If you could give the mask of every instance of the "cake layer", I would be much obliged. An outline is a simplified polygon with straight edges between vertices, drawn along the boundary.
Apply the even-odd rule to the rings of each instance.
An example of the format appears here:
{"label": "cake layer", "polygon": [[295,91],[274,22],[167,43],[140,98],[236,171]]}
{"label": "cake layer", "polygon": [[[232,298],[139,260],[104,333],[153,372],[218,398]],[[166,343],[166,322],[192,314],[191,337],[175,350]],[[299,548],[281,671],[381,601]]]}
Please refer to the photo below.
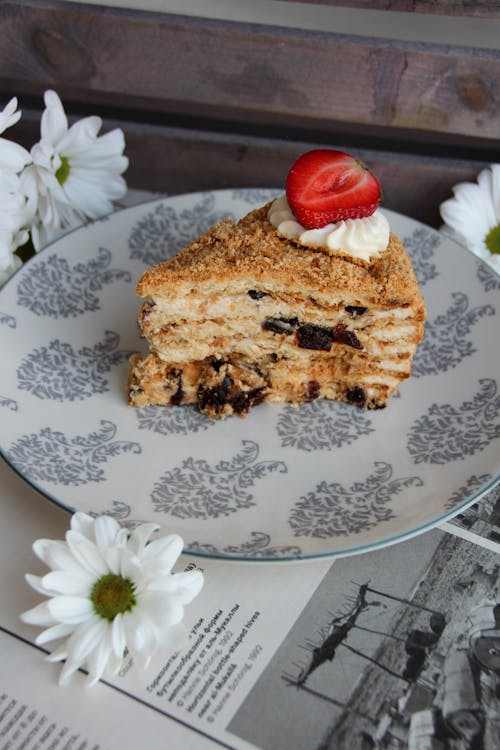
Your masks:
{"label": "cake layer", "polygon": [[[276,351],[281,355],[291,357],[309,356],[309,351],[315,349],[325,351],[347,347],[358,349],[378,358],[390,356],[395,348],[399,354],[413,355],[422,334],[422,323],[409,308],[376,311],[349,305],[329,311],[316,311],[317,315],[305,314],[299,301],[283,313],[268,305],[267,311],[261,310],[257,299],[254,315],[203,318],[172,321],[154,305],[146,303],[140,316],[140,328],[151,346],[161,358],[173,361],[199,360],[211,355],[222,357],[230,353],[236,353],[248,357],[256,357]],[[203,306],[199,297],[192,303],[199,311]]]}
{"label": "cake layer", "polygon": [[135,355],[131,362],[129,385],[129,403],[134,406],[196,404],[200,410],[212,417],[219,417],[234,413],[245,414],[252,405],[265,401],[297,404],[321,398],[343,400],[362,407],[375,408],[383,407],[400,382],[409,375],[409,363],[405,370],[387,370],[367,359],[361,364],[358,358],[351,362],[344,356],[311,357],[303,363],[270,355],[257,360],[235,357],[225,360],[210,358],[195,362],[177,363],[162,361],[154,352],[145,356]]}
{"label": "cake layer", "polygon": [[153,327],[180,320],[188,322],[207,319],[224,320],[258,317],[292,317],[299,308],[306,321],[319,323],[343,315],[347,316],[353,326],[362,322],[358,319],[363,318],[363,324],[386,318],[395,321],[403,320],[415,313],[414,304],[402,303],[398,306],[393,302],[385,306],[373,304],[369,307],[365,306],[360,298],[354,295],[332,296],[328,301],[309,296],[303,296],[300,291],[291,287],[282,291],[273,290],[261,281],[257,289],[249,289],[247,282],[214,290],[211,285],[202,284],[188,292],[167,296],[153,294],[154,304],[150,301],[144,305],[140,320],[145,317],[149,319],[145,322]]}
{"label": "cake layer", "polygon": [[370,264],[363,264],[347,258],[332,256],[319,250],[310,250],[279,237],[267,218],[269,206],[265,206],[252,212],[235,225],[228,220],[219,223],[174,257],[147,270],[140,279],[137,289],[138,296],[152,299],[158,304],[180,303],[183,297],[198,289],[206,299],[211,293],[221,299],[228,291],[232,294],[263,290],[272,295],[296,294],[303,300],[312,299],[316,305],[328,307],[355,298],[355,303],[365,307],[381,307],[424,306],[410,260],[398,238],[392,233],[387,250]]}

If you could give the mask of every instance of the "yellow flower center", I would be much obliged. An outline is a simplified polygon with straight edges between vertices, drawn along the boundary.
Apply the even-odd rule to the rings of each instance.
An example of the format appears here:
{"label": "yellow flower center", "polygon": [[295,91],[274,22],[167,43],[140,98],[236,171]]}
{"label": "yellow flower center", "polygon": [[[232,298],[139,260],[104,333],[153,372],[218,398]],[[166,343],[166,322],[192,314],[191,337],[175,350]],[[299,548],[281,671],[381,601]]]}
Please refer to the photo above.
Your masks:
{"label": "yellow flower center", "polygon": [[500,254],[500,224],[498,224],[489,231],[485,238],[485,243],[489,250],[493,254]]}
{"label": "yellow flower center", "polygon": [[71,170],[70,165],[68,159],[64,156],[60,156],[61,162],[59,167],[55,173],[55,177],[61,186],[65,183],[69,175]]}
{"label": "yellow flower center", "polygon": [[103,576],[95,583],[92,589],[90,597],[96,613],[103,618],[112,621],[118,614],[122,614],[129,611],[136,605],[135,590],[135,585],[130,579],[111,573]]}

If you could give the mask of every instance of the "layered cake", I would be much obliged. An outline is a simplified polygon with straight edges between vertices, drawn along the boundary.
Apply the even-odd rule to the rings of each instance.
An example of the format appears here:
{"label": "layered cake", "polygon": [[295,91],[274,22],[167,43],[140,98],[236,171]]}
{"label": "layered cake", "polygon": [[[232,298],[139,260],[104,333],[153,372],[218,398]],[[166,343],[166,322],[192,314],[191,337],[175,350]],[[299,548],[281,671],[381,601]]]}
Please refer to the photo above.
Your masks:
{"label": "layered cake", "polygon": [[303,155],[290,170],[284,196],[252,212],[236,223],[224,219],[174,257],[146,271],[138,283],[137,294],[144,299],[138,318],[141,331],[149,345],[149,353],[132,357],[128,381],[129,403],[134,406],[194,404],[210,418],[243,415],[253,406],[265,401],[298,404],[322,398],[346,401],[358,407],[382,408],[401,382],[410,376],[412,359],[423,334],[425,307],[409,257],[379,208],[380,190],[377,180],[366,167],[342,151],[316,150]]}

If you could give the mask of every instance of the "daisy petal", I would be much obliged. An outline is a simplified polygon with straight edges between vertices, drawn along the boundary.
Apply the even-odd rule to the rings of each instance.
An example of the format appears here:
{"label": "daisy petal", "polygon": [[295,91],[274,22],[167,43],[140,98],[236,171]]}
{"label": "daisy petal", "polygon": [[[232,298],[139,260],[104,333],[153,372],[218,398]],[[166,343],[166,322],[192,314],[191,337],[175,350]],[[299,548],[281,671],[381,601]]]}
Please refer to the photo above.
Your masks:
{"label": "daisy petal", "polygon": [[67,658],[67,652],[66,643],[64,643],[45,657],[47,661],[52,662],[56,662],[64,660]]}
{"label": "daisy petal", "polygon": [[108,668],[110,661],[111,654],[109,644],[105,640],[101,641],[87,658],[87,665],[89,676],[87,683],[89,687],[94,685],[103,675]]}
{"label": "daisy petal", "polygon": [[111,652],[108,657],[106,668],[106,672],[112,675],[116,675],[121,669],[127,656],[122,654],[122,656],[118,657],[112,652]]}
{"label": "daisy petal", "polygon": [[154,651],[156,647],[156,642],[155,629],[150,620],[144,612],[137,608],[130,613],[126,613],[123,618],[123,622],[127,645],[129,649],[132,653]]}
{"label": "daisy petal", "polygon": [[101,553],[107,548],[115,544],[117,536],[121,528],[115,519],[109,516],[104,515],[97,518],[95,522],[95,537],[96,543]]}
{"label": "daisy petal", "polygon": [[70,204],[77,205],[84,215],[94,219],[110,213],[113,209],[112,203],[105,193],[102,185],[89,185],[89,180],[80,178],[75,172],[64,186],[64,191],[67,199]]}
{"label": "daisy petal", "polygon": [[95,532],[94,530],[96,519],[85,513],[80,511],[72,515],[71,522],[71,529],[83,535],[90,541],[95,541]]}
{"label": "daisy petal", "polygon": [[104,575],[108,572],[107,567],[95,543],[90,541],[78,532],[71,530],[66,533],[66,539],[69,547],[74,556],[82,566],[86,570],[92,574],[98,576]]}
{"label": "daisy petal", "polygon": [[47,596],[51,596],[54,592],[48,589],[43,583],[42,577],[30,574],[26,574],[25,577],[26,582],[36,591],[41,594]]}
{"label": "daisy petal", "polygon": [[0,113],[0,133],[2,133],[8,128],[12,126],[18,122],[21,117],[21,111],[16,112],[18,104],[17,97],[12,97]]}
{"label": "daisy petal", "polygon": [[123,553],[120,547],[115,546],[110,548],[102,550],[103,557],[106,564],[110,572],[119,575],[121,570],[121,565],[122,557]]}
{"label": "daisy petal", "polygon": [[96,616],[84,623],[83,623],[74,631],[69,640],[67,645],[68,651],[68,658],[83,664],[88,655],[103,642],[107,643],[107,634],[110,626],[106,620]]}
{"label": "daisy petal", "polygon": [[42,627],[56,625],[58,621],[50,611],[47,600],[30,609],[20,615],[20,619],[26,624],[42,626]]}
{"label": "daisy petal", "polygon": [[0,137],[0,168],[13,171],[17,173],[21,171],[31,160],[29,152],[25,149],[16,143]]}
{"label": "daisy petal", "polygon": [[59,623],[41,632],[35,640],[36,644],[41,646],[51,641],[56,640],[70,636],[74,630],[74,624]]}
{"label": "daisy petal", "polygon": [[145,547],[153,533],[157,532],[160,528],[159,524],[151,523],[144,523],[134,529],[131,533],[128,544],[130,550],[136,555],[140,557]]}
{"label": "daisy petal", "polygon": [[66,596],[62,595],[54,597],[47,602],[48,607],[51,615],[57,620],[64,623],[71,623],[78,624],[84,622],[90,618],[94,613],[92,602],[88,598],[77,596]]}
{"label": "daisy petal", "polygon": [[192,571],[182,572],[159,578],[152,581],[148,587],[149,591],[158,591],[169,592],[175,595],[182,604],[190,603],[200,592],[204,584],[204,577],[202,572],[197,569]]}
{"label": "daisy petal", "polygon": [[181,553],[183,548],[183,541],[180,535],[170,535],[154,540],[145,547],[142,557],[142,561],[154,560],[155,564],[161,567],[162,571],[170,571],[174,565]]}
{"label": "daisy petal", "polygon": [[51,90],[47,90],[44,95],[44,101],[46,108],[42,114],[41,123],[41,138],[45,139],[53,145],[57,145],[68,130],[68,122],[60,99],[56,92]]}
{"label": "daisy petal", "polygon": [[163,627],[168,627],[178,623],[183,619],[184,613],[184,608],[177,598],[158,592],[146,592],[141,596],[140,605],[141,611],[147,615],[148,619]]}
{"label": "daisy petal", "polygon": [[82,570],[80,573],[61,571],[54,571],[44,576],[42,580],[42,585],[46,587],[50,594],[64,594],[78,596],[89,596],[95,580],[90,574]]}
{"label": "daisy petal", "polygon": [[461,183],[454,187],[454,198],[441,204],[440,209],[443,220],[455,231],[464,238],[467,244],[471,241],[475,241],[479,237],[483,238],[489,229],[496,224],[494,207],[490,195],[478,185],[467,183]]}
{"label": "daisy petal", "polygon": [[77,574],[82,572],[82,567],[72,554],[65,542],[48,540],[44,539],[39,539],[33,545],[33,550],[36,556],[46,564],[50,568],[54,570],[64,570]]}
{"label": "daisy petal", "polygon": [[116,657],[122,659],[124,654],[126,646],[126,642],[125,631],[123,623],[123,617],[120,613],[114,619],[111,625],[111,632],[110,636],[111,640],[111,647]]}
{"label": "daisy petal", "polygon": [[110,169],[120,173],[124,171],[128,165],[128,159],[122,155],[125,145],[124,132],[120,129],[116,129],[98,137],[87,149],[82,149],[80,153],[72,155],[72,163],[79,165],[89,164],[91,166],[105,167],[106,171]]}
{"label": "daisy petal", "polygon": [[74,123],[61,139],[58,144],[59,151],[72,161],[74,157],[86,149],[92,148],[96,141],[100,129],[102,125],[102,119],[97,116],[90,116],[78,121]]}
{"label": "daisy petal", "polygon": [[[489,188],[491,192],[491,198],[495,214],[496,222],[500,224],[500,164],[493,164],[490,168],[490,173]],[[481,184],[483,178],[481,173],[478,179],[478,183]],[[488,170],[484,170],[486,173]]]}
{"label": "daisy petal", "polygon": [[141,588],[142,586],[143,571],[140,563],[140,559],[135,555],[134,555],[127,549],[122,551],[119,570],[120,575],[133,581]]}
{"label": "daisy petal", "polygon": [[[69,680],[74,673],[82,666],[82,664],[69,659],[67,659],[61,670],[60,676],[58,681],[60,686],[64,686],[68,684]],[[61,661],[58,658],[57,661]]]}

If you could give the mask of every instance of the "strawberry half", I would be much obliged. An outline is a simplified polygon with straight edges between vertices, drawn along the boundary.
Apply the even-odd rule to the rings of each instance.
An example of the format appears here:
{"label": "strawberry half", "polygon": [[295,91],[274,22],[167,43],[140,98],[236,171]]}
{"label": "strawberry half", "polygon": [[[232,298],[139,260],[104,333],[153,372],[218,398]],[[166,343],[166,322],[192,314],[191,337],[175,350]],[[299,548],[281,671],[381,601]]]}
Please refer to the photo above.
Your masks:
{"label": "strawberry half", "polygon": [[311,150],[302,155],[291,168],[286,181],[286,194],[289,205],[298,222],[307,229],[320,228],[328,224],[347,219],[363,218],[372,215],[380,202],[381,192],[378,180],[361,162],[344,152],[326,149]]}

